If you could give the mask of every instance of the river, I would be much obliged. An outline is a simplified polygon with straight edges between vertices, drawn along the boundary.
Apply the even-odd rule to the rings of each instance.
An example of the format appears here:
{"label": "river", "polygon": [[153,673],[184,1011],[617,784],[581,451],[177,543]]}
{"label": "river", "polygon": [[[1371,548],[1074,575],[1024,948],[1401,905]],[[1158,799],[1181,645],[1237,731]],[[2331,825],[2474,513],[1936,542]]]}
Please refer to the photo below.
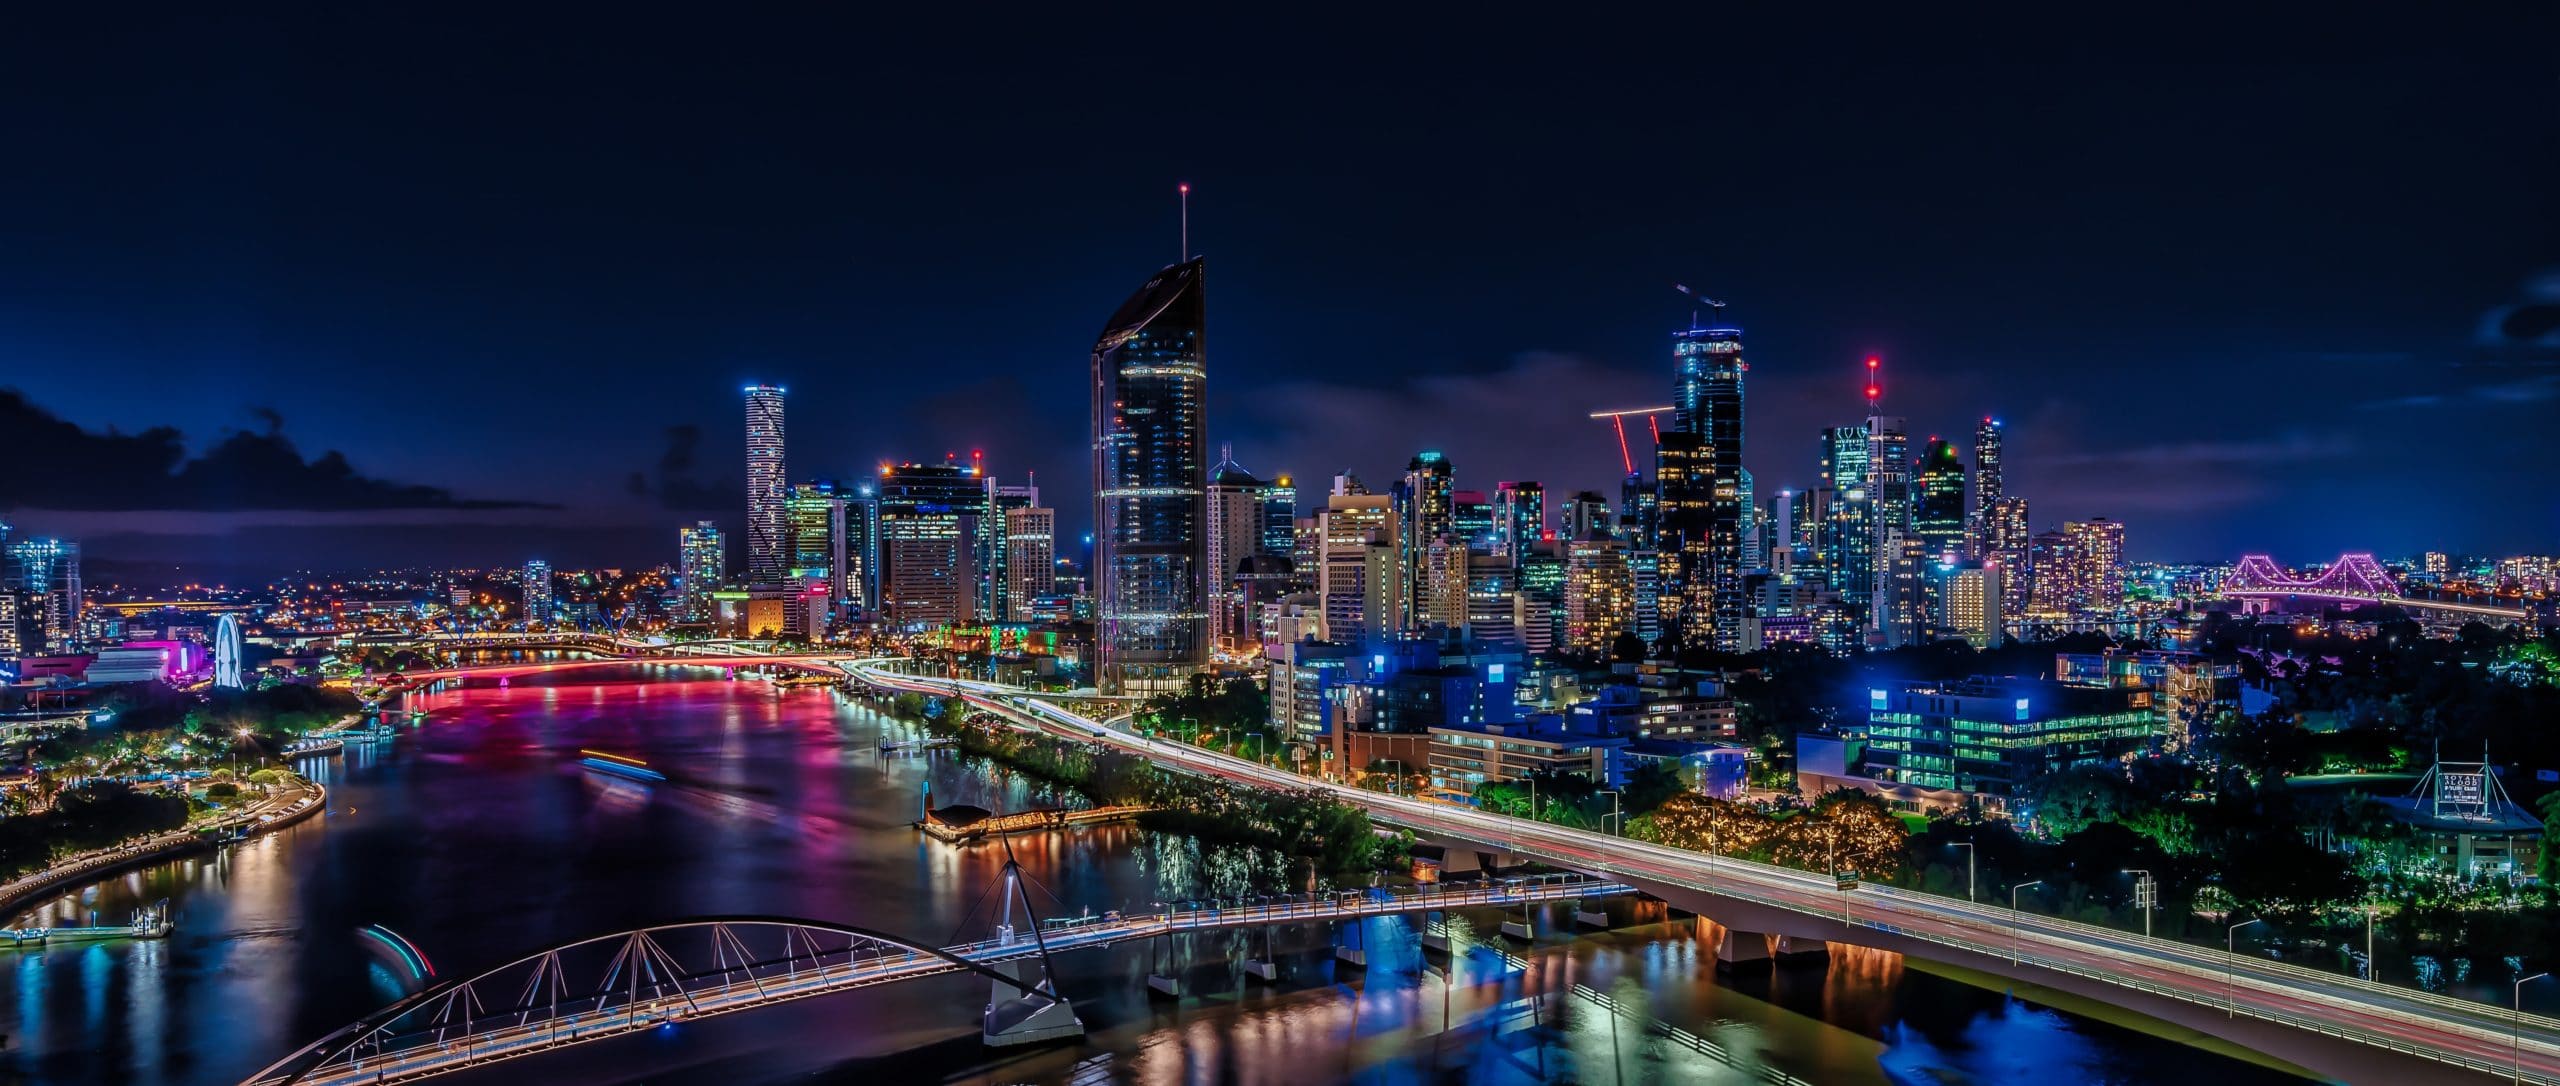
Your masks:
{"label": "river", "polygon": [[[441,977],[476,971],[559,942],[700,914],[798,915],[946,943],[985,936],[1001,847],[940,845],[910,828],[924,798],[1009,810],[1052,802],[1036,784],[947,752],[883,757],[875,745],[913,730],[827,688],[780,689],[713,669],[633,666],[480,678],[426,697],[427,722],[390,741],[303,763],[333,794],[329,815],[211,856],[139,870],[56,901],[46,916],[120,919],[139,903],[172,899],[175,937],[1,953],[12,982],[0,1001],[0,1072],[30,1083],[231,1084],[291,1049],[395,999],[420,981],[359,928],[379,924],[412,939]],[[1946,979],[1879,952],[1842,952],[1827,966],[1719,978],[1707,921],[1669,919],[1653,904],[1619,930],[1511,946],[1494,934],[1499,915],[1463,916],[1476,937],[1447,965],[1421,958],[1404,920],[1371,921],[1369,969],[1334,971],[1321,930],[1282,932],[1283,984],[1246,986],[1235,964],[1250,934],[1190,936],[1185,1000],[1149,1000],[1145,944],[1064,955],[1060,983],[1091,1031],[1082,1043],[991,1053],[976,1038],[984,982],[940,977],[745,1013],[457,1075],[456,1085],[575,1081],[745,1086],[785,1082],[1307,1083],[1766,1082],[1775,1071],[1813,1083],[2299,1082],[2275,1071]],[[1013,839],[1043,909],[1096,912],[1244,892],[1261,860],[1183,838],[1114,825]],[[612,751],[669,771],[676,782],[643,785],[579,769],[580,749]]]}

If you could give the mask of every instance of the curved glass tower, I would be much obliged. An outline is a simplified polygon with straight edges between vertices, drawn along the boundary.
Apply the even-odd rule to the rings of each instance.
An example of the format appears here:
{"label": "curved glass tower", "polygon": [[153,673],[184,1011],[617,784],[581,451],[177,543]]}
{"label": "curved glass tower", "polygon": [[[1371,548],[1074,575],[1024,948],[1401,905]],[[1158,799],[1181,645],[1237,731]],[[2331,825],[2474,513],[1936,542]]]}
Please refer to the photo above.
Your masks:
{"label": "curved glass tower", "polygon": [[1092,352],[1095,514],[1096,684],[1105,693],[1147,693],[1178,688],[1206,662],[1208,649],[1205,507],[1205,399],[1203,261],[1197,259],[1164,268],[1126,300],[1105,325]]}

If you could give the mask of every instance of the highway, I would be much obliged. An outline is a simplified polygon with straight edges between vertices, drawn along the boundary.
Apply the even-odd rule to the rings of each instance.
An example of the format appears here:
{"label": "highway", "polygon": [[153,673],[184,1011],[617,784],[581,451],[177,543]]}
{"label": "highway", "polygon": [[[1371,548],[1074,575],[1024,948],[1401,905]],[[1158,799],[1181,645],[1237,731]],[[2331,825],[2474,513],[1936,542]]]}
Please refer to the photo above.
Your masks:
{"label": "highway", "polygon": [[1475,808],[1386,795],[1302,776],[1183,743],[1136,735],[993,683],[899,674],[888,668],[905,660],[844,661],[846,671],[880,688],[951,696],[1053,734],[1122,747],[1171,768],[1237,783],[1285,789],[1320,788],[1368,810],[1374,818],[1432,836],[1496,847],[1559,867],[1657,884],[1779,909],[1827,924],[1840,941],[1858,943],[1864,931],[1946,946],[2007,965],[2014,954],[2021,980],[2052,971],[2308,1031],[2521,1081],[2560,1084],[2560,1020],[2532,1014],[2518,1021],[2504,1008],[2021,912],[1884,886],[1864,885],[1843,898],[1830,876],[1683,850],[1486,812]]}

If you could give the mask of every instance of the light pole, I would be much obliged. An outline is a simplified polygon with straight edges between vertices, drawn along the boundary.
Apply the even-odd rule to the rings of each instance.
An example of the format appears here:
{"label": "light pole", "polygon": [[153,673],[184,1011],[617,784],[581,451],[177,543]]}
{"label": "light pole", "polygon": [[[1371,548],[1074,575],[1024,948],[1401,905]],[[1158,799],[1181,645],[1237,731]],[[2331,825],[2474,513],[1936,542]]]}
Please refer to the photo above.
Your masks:
{"label": "light pole", "polygon": [[239,776],[239,748],[241,743],[245,743],[252,735],[252,729],[245,727],[238,729],[235,736],[236,740],[232,753],[235,784]]}
{"label": "light pole", "polygon": [[[2226,961],[2226,972],[2227,1018],[2236,1018],[2236,961]],[[2227,953],[2236,958],[2236,932],[2241,928],[2261,923],[2263,919],[2252,920],[2230,925],[2227,934]]]}
{"label": "light pole", "polygon": [[2137,875],[2136,894],[2136,904],[2143,914],[2145,938],[2150,938],[2152,934],[2152,913],[2156,906],[2156,885],[2148,869],[2123,869],[2123,873]]}
{"label": "light pole", "polygon": [[2551,976],[2547,971],[2520,978],[2514,982],[2513,1016],[2511,1020],[2511,1048],[2514,1070],[2512,1082],[2521,1085],[2521,1049],[2520,1044],[2521,988],[2525,983]]}
{"label": "light pole", "polygon": [[1612,813],[1613,835],[1618,836],[1624,836],[1622,798],[1620,790],[1599,790],[1598,794],[1607,794],[1612,796],[1613,809]]}
{"label": "light pole", "polygon": [[2021,925],[2019,918],[2019,892],[2025,888],[2044,885],[2042,879],[2012,885],[2012,966],[2019,964],[2019,934]]}
{"label": "light pole", "polygon": [[2369,902],[2364,910],[2367,914],[2367,931],[2366,948],[2367,980],[2379,984],[2378,971],[2378,962],[2374,956],[2374,932],[2378,906]]}
{"label": "light pole", "polygon": [[1973,842],[1957,842],[1951,846],[1966,849],[1968,856],[1968,902],[1972,903],[1976,901],[1977,858],[1976,847]]}
{"label": "light pole", "polygon": [[1378,759],[1380,764],[1390,764],[1396,766],[1398,771],[1396,775],[1390,778],[1389,785],[1389,794],[1394,795],[1399,794],[1397,790],[1406,769],[1405,764],[1401,759]]}

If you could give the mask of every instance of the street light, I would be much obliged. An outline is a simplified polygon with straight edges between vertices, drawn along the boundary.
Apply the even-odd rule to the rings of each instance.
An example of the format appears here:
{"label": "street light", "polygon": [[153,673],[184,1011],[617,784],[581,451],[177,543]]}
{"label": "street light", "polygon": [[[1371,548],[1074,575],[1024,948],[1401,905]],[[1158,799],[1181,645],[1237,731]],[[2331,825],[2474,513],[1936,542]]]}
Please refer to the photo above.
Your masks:
{"label": "street light", "polygon": [[2136,894],[2136,905],[2143,912],[2145,938],[2150,938],[2152,934],[2152,913],[2156,907],[2156,885],[2148,869],[2124,869],[2120,872],[2137,875]]}
{"label": "street light", "polygon": [[2514,984],[2513,1018],[2511,1018],[2511,1048],[2514,1066],[2513,1083],[2521,1084],[2521,1074],[2520,1022],[2521,1014],[2521,988],[2526,983],[2550,976],[2548,971],[2517,979]]}
{"label": "street light", "polygon": [[[2226,971],[2227,1018],[2236,1018],[2236,961],[2226,960]],[[2264,922],[2261,918],[2230,925],[2227,934],[2227,953],[2236,959],[2236,932],[2241,928]]]}
{"label": "street light", "polygon": [[1976,847],[1973,842],[1957,842],[1951,847],[1964,848],[1968,854],[1968,902],[1972,903],[1976,900],[1977,858]]}
{"label": "street light", "polygon": [[1623,827],[1622,793],[1618,790],[1598,790],[1597,794],[1607,794],[1612,796],[1613,808],[1612,814],[1613,830],[1613,836],[1624,836]]}
{"label": "street light", "polygon": [[2019,918],[2019,892],[2027,887],[2044,885],[2043,880],[2034,880],[2013,885],[2012,890],[2012,966],[2019,964],[2019,931],[2021,926]]}
{"label": "street light", "polygon": [[1406,769],[1405,763],[1399,759],[1378,759],[1379,764],[1391,764],[1397,767],[1398,772],[1396,776],[1390,778],[1389,785],[1389,795],[1398,795],[1397,788]]}

